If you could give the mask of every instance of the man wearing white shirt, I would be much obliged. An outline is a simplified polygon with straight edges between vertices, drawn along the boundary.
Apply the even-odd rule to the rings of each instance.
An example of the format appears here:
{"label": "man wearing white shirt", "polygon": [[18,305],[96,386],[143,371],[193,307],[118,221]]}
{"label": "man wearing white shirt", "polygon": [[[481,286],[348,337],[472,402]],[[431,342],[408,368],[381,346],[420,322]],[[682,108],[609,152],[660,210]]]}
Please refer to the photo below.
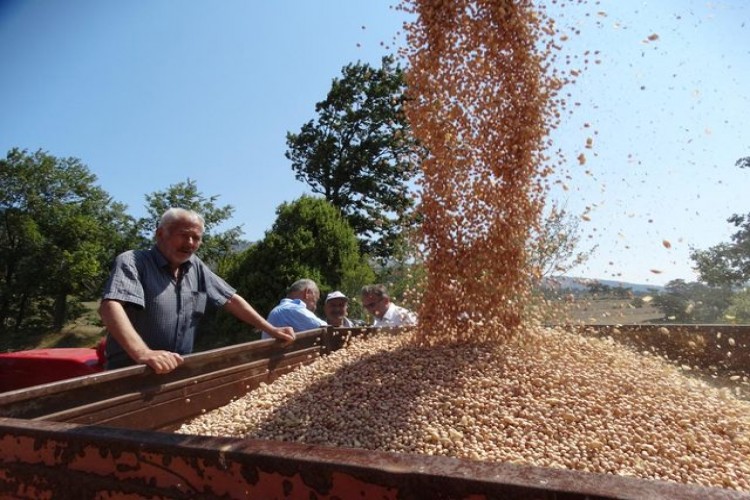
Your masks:
{"label": "man wearing white shirt", "polygon": [[363,306],[374,318],[373,326],[378,327],[412,326],[417,324],[417,317],[415,313],[405,308],[392,303],[388,294],[385,286],[381,284],[363,286],[361,293]]}

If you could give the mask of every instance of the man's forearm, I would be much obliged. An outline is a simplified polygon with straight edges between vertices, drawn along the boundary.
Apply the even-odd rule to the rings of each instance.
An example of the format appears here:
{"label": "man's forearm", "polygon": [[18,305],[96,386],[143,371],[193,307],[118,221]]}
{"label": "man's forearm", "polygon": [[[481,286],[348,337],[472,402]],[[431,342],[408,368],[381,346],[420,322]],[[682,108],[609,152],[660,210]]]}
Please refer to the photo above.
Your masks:
{"label": "man's forearm", "polygon": [[135,329],[127,315],[123,306],[120,302],[113,300],[103,300],[99,309],[100,315],[108,331],[125,351],[132,360],[139,364],[149,365],[157,373],[167,373],[173,370],[185,361],[180,354],[164,350],[151,350]]}
{"label": "man's forearm", "polygon": [[109,334],[111,334],[125,351],[132,359],[137,360],[140,354],[149,350],[148,347],[132,325],[127,315],[123,306],[120,302],[113,300],[102,300],[99,309],[100,316]]}
{"label": "man's forearm", "polygon": [[271,324],[256,311],[245,299],[235,293],[225,304],[224,308],[229,312],[242,321],[255,327],[275,338],[283,342],[287,345],[295,340],[295,335],[292,327],[276,327]]}
{"label": "man's forearm", "polygon": [[266,321],[244,298],[237,294],[235,294],[225,303],[224,308],[240,320],[253,326],[260,330],[268,333],[276,329],[275,327]]}

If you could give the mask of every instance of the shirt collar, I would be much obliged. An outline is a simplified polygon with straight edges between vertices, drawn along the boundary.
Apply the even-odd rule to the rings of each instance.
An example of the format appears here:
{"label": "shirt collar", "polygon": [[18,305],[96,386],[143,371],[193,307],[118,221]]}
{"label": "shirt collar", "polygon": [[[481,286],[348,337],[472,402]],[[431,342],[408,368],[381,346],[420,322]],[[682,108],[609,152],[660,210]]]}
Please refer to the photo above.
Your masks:
{"label": "shirt collar", "polygon": [[301,299],[297,299],[283,298],[281,301],[282,304],[287,304],[292,303],[303,306],[306,308],[306,306],[302,300]]}
{"label": "shirt collar", "polygon": [[[153,245],[150,251],[157,264],[159,268],[169,268],[169,262],[156,245]],[[179,266],[183,272],[188,271],[193,264],[193,260],[195,257],[195,255],[191,255],[190,259]]]}

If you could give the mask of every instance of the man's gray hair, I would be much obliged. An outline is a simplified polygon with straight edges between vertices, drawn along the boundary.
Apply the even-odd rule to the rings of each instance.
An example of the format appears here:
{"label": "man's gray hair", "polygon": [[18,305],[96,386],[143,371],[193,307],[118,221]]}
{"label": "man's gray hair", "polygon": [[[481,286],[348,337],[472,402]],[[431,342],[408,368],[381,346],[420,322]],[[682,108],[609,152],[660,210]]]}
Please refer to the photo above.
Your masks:
{"label": "man's gray hair", "polygon": [[171,207],[162,214],[157,228],[167,228],[177,222],[184,221],[195,222],[199,223],[202,228],[206,225],[203,217],[195,211],[176,207]]}
{"label": "man's gray hair", "polygon": [[375,296],[379,298],[389,298],[386,286],[382,284],[373,284],[371,285],[367,285],[363,287],[361,291],[361,295],[371,295]]}
{"label": "man's gray hair", "polygon": [[288,293],[298,292],[302,292],[308,289],[318,291],[318,287],[315,281],[310,279],[301,279],[294,282],[288,289]]}

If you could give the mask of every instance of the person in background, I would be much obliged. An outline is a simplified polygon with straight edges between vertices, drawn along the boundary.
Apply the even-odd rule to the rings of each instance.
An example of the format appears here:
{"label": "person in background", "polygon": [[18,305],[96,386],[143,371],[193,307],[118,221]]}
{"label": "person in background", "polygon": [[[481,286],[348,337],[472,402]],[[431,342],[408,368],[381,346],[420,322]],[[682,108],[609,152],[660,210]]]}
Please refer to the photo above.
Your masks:
{"label": "person in background", "polygon": [[[290,327],[296,332],[304,331],[326,326],[326,322],[319,318],[314,313],[320,294],[317,284],[311,279],[300,279],[291,285],[286,296],[270,313],[267,319],[270,324],[277,327]],[[262,338],[269,338],[268,334],[263,333]]]}
{"label": "person in background", "polygon": [[358,326],[348,316],[348,297],[340,291],[335,291],[328,294],[326,297],[324,305],[324,312],[329,325],[337,327],[353,327]]}
{"label": "person in background", "polygon": [[386,288],[383,284],[366,285],[362,289],[361,294],[363,306],[374,318],[373,326],[378,327],[385,327],[408,326],[416,325],[417,321],[417,317],[415,313],[405,308],[398,306],[391,301]]}
{"label": "person in background", "polygon": [[136,364],[147,364],[157,373],[168,373],[184,362],[182,355],[192,353],[195,333],[208,304],[223,308],[241,320],[286,343],[295,340],[293,329],[272,326],[253,307],[222,279],[210,270],[195,254],[201,245],[204,231],[204,219],[196,212],[180,208],[170,208],[161,216],[155,235],[155,244],[150,250],[131,250],[117,256],[103,292],[99,313],[108,333],[106,341],[106,368],[111,369]]}

